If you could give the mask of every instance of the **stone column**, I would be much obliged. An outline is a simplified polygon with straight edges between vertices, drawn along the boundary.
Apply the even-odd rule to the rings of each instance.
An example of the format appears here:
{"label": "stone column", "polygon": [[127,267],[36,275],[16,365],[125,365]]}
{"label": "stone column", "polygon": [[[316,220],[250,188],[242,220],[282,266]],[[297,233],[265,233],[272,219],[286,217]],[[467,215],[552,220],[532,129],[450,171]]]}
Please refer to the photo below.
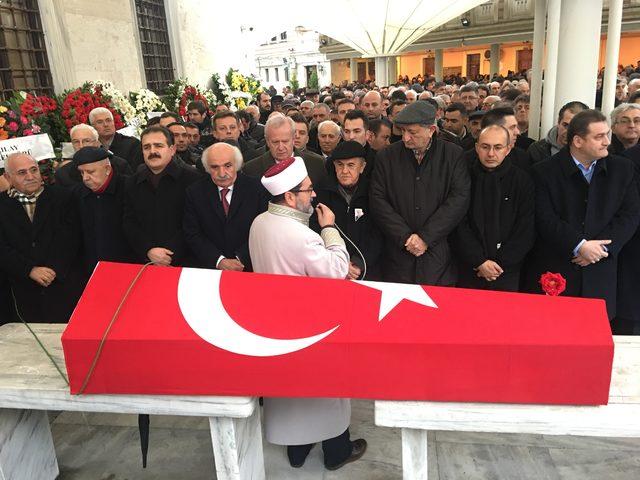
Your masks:
{"label": "stone column", "polygon": [[398,75],[397,61],[398,61],[396,56],[387,57],[387,80],[388,84],[395,83],[397,79]]}
{"label": "stone column", "polygon": [[603,0],[592,0],[587,2],[578,0],[562,0],[560,22],[559,46],[558,53],[554,116],[565,103],[576,100],[581,101],[593,108],[594,107],[598,66],[598,54],[600,47],[600,38]]}
{"label": "stone column", "polygon": [[[535,0],[534,22],[533,45],[532,72],[530,90],[530,102],[529,121],[528,136],[536,140],[540,139],[541,100],[542,102],[542,84],[543,70],[542,65],[544,54],[544,41],[546,18],[546,0]],[[545,131],[542,135],[546,135]]]}
{"label": "stone column", "polygon": [[[545,136],[549,130],[555,123],[555,99],[558,56],[558,47],[560,28],[560,24],[561,0],[548,0],[547,9],[546,59],[545,64],[544,86],[543,95],[541,126],[540,136]],[[575,83],[575,77],[573,83]]]}
{"label": "stone column", "polygon": [[500,44],[494,44],[491,44],[490,51],[490,74],[492,78],[495,75],[500,73]]}
{"label": "stone column", "polygon": [[380,87],[388,85],[387,58],[388,57],[375,57],[375,81],[376,85],[380,86]]}
{"label": "stone column", "polygon": [[619,55],[619,50],[621,27],[623,4],[623,0],[609,0],[609,7],[608,28],[606,45],[605,66],[601,111],[608,117],[614,107]]}
{"label": "stone column", "polygon": [[443,81],[443,49],[436,49],[435,52],[434,68],[435,72],[434,71],[436,81]]}
{"label": "stone column", "polygon": [[354,56],[353,58],[350,58],[350,81],[353,82],[357,81],[357,73],[358,75],[357,68],[357,64],[358,64],[357,60]]}

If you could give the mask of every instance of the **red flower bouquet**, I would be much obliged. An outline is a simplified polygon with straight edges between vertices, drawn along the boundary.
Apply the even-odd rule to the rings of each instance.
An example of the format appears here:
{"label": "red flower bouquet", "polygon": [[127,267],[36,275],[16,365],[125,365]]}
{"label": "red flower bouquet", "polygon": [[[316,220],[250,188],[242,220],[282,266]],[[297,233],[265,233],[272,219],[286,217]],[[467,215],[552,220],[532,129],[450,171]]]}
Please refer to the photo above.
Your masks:
{"label": "red flower bouquet", "polygon": [[97,107],[103,107],[109,109],[113,115],[116,130],[124,127],[124,123],[120,114],[110,105],[109,101],[102,96],[101,92],[98,88],[95,93],[91,93],[86,86],[71,91],[63,95],[62,106],[62,118],[67,129],[71,129],[74,126],[81,123],[89,123],[88,119],[90,111]]}
{"label": "red flower bouquet", "polygon": [[540,278],[539,282],[542,288],[546,295],[553,296],[559,296],[566,288],[566,280],[561,274],[557,273],[545,272]]}
{"label": "red flower bouquet", "polygon": [[186,119],[188,114],[187,109],[188,104],[192,101],[201,101],[205,106],[205,108],[209,109],[209,105],[207,99],[200,93],[196,87],[190,86],[186,86],[182,95],[179,102],[179,107],[178,111],[179,115]]}
{"label": "red flower bouquet", "polygon": [[55,112],[58,107],[56,100],[45,95],[38,96],[28,93],[25,99],[20,106],[20,109],[23,116],[30,118],[37,118],[41,116],[47,115],[50,113]]}

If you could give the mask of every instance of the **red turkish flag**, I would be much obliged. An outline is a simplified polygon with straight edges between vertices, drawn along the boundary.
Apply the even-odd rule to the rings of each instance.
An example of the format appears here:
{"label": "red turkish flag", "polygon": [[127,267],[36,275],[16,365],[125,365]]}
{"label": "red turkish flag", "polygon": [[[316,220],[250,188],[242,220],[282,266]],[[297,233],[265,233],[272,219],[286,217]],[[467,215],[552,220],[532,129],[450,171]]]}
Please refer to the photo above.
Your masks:
{"label": "red turkish flag", "polygon": [[[133,288],[109,334],[85,393],[212,395],[248,395],[278,397],[336,397],[380,399],[597,405],[607,403],[614,347],[603,300],[596,300],[367,282],[148,266]],[[141,265],[99,263],[62,337],[72,394],[80,392],[104,332]]]}

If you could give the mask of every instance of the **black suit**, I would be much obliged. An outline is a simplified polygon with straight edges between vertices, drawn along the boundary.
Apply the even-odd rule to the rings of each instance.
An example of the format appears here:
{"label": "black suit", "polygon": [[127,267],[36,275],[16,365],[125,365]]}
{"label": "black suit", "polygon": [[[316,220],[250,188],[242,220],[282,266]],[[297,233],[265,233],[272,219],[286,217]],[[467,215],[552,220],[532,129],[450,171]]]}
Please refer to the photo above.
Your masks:
{"label": "black suit", "polygon": [[124,234],[122,223],[126,177],[114,173],[104,193],[96,194],[83,184],[78,185],[75,190],[76,203],[79,210],[82,229],[84,262],[85,271],[90,274],[95,267],[98,261],[133,262],[133,254]]}
{"label": "black suit", "polygon": [[133,172],[139,165],[144,163],[144,160],[140,140],[133,137],[129,137],[116,132],[111,143],[107,148],[116,155],[125,159],[129,164]]}
{"label": "black suit", "polygon": [[147,254],[148,250],[155,247],[162,247],[174,252],[171,264],[175,266],[190,264],[192,256],[184,240],[182,228],[186,191],[187,187],[203,177],[198,171],[190,167],[181,167],[172,160],[163,171],[156,190],[151,179],[152,174],[146,165],[138,170],[134,175],[128,178],[126,183],[123,222],[124,232],[138,262],[145,263],[149,261]]}
{"label": "black suit", "polygon": [[245,266],[245,271],[251,271],[251,266],[248,245],[249,230],[255,217],[266,210],[268,201],[268,194],[257,179],[239,173],[233,186],[229,214],[225,215],[218,188],[209,177],[195,183],[188,188],[186,194],[183,229],[186,242],[195,256],[197,266],[205,268],[215,268],[220,255],[226,258],[238,258]]}
{"label": "black suit", "polygon": [[[530,259],[531,263],[527,280],[527,288],[534,293],[542,293],[538,281],[542,273],[548,271],[562,274],[567,282],[565,295],[605,299],[609,316],[614,317],[616,310],[616,290],[617,268],[619,253],[635,232],[640,218],[640,200],[634,180],[634,167],[629,159],[610,155],[598,160],[589,184],[574,162],[566,146],[552,157],[533,166],[533,172],[536,189],[536,224],[538,237]],[[583,240],[610,239],[612,243],[606,246],[610,255],[596,263],[585,267],[579,267],[571,262],[574,249]]]}
{"label": "black suit", "polygon": [[[31,222],[21,203],[16,199],[11,198],[5,193],[0,194],[0,267],[8,277],[23,319],[28,322],[63,323],[68,321],[81,292],[81,276],[77,264],[79,245],[76,210],[72,207],[71,192],[54,186],[44,188],[37,200],[33,222]],[[56,272],[55,280],[47,287],[43,287],[28,277],[32,269],[38,266],[50,268]]]}

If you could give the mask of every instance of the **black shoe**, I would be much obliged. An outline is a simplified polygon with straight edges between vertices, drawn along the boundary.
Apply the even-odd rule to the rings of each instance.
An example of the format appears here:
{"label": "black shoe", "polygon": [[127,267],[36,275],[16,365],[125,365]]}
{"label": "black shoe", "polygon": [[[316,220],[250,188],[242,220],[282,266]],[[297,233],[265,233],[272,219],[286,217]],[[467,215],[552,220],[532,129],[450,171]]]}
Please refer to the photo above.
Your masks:
{"label": "black shoe", "polygon": [[[314,445],[315,444],[310,445],[296,446],[287,446],[287,454],[290,465],[294,468],[299,468],[303,466],[305,462],[307,457]],[[305,447],[307,447],[306,453],[300,451]]]}
{"label": "black shoe", "polygon": [[336,465],[332,466],[325,465],[325,469],[333,471],[338,469],[349,463],[353,462],[357,460],[363,456],[367,448],[367,443],[365,439],[358,439],[352,442],[352,452],[350,456],[342,462]]}

